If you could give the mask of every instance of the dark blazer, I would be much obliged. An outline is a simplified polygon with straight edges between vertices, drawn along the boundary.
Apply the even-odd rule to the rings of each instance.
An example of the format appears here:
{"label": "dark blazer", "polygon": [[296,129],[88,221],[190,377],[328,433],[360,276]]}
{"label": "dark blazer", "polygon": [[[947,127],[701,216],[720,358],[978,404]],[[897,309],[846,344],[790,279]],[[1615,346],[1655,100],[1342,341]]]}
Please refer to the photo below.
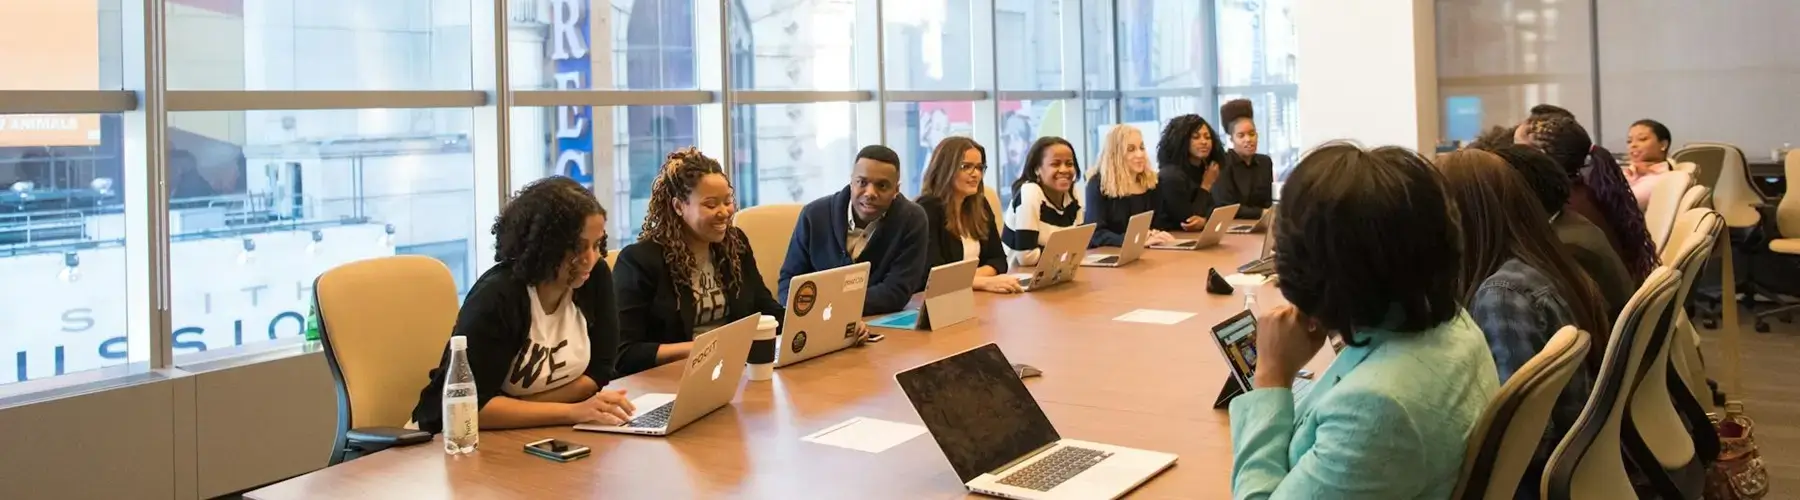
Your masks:
{"label": "dark blazer", "polygon": [[[1157,211],[1161,200],[1157,187],[1140,194],[1118,198],[1106,197],[1101,187],[1101,181],[1097,178],[1089,181],[1086,188],[1087,208],[1084,214],[1084,224],[1093,223],[1096,227],[1089,241],[1089,248],[1122,246],[1124,242],[1124,234],[1128,229],[1129,221],[1132,216],[1148,211]],[[1171,230],[1154,223],[1159,216],[1152,214],[1152,229]],[[1178,224],[1173,230],[1179,230]]]}
{"label": "dark blazer", "polygon": [[[696,312],[696,297],[684,290],[678,289],[663,257],[667,250],[660,243],[640,241],[619,250],[615,287],[618,297],[619,339],[617,368],[621,377],[656,367],[656,352],[661,345],[693,341]],[[748,316],[760,314],[784,318],[785,311],[763,284],[753,253],[747,245],[739,257],[741,277],[734,283],[728,283],[726,293],[727,321],[735,321]],[[730,267],[722,245],[713,245],[714,269],[723,274]],[[740,229],[733,227],[732,231],[743,237]]]}
{"label": "dark blazer", "polygon": [[[962,240],[947,229],[945,201],[935,196],[924,196],[919,199],[918,204],[926,212],[928,227],[927,233],[931,241],[927,265],[933,267],[963,260],[964,250]],[[979,266],[988,266],[1001,274],[1009,270],[1000,237],[1000,232],[991,219],[988,225],[988,234],[980,241]],[[977,209],[992,214],[992,209],[987,205],[985,197],[975,196],[979,200]]]}
{"label": "dark blazer", "polygon": [[[500,395],[512,363],[528,342],[532,316],[528,284],[515,276],[508,261],[496,264],[482,275],[472,287],[458,313],[451,335],[466,337],[468,360],[477,388],[478,407],[483,407],[493,398]],[[587,281],[573,292],[571,299],[586,319],[591,353],[585,375],[602,387],[615,378],[614,362],[619,330],[612,274],[603,260],[596,264]],[[420,429],[434,434],[442,431],[442,386],[449,363],[449,348],[446,344],[439,366],[430,371],[412,416]]]}
{"label": "dark blazer", "polygon": [[796,276],[863,262],[871,262],[870,275],[863,312],[865,316],[891,313],[904,309],[915,293],[923,290],[928,273],[927,242],[927,219],[921,207],[898,194],[858,257],[852,260],[847,248],[846,239],[849,228],[848,214],[851,190],[846,186],[837,193],[812,201],[804,207],[798,220],[781,270],[778,297],[785,302],[791,279]]}
{"label": "dark blazer", "polygon": [[1262,211],[1271,207],[1274,202],[1273,184],[1274,180],[1271,157],[1257,153],[1248,163],[1235,151],[1228,151],[1212,191],[1213,201],[1216,205],[1221,206],[1236,204],[1240,206],[1236,214],[1236,219],[1257,219],[1261,217]]}
{"label": "dark blazer", "polygon": [[1160,228],[1174,228],[1164,230],[1179,230],[1182,222],[1191,216],[1209,218],[1214,207],[1212,193],[1201,185],[1206,168],[1184,164],[1167,164],[1159,167],[1157,189],[1161,199],[1161,204],[1156,213],[1155,224]]}

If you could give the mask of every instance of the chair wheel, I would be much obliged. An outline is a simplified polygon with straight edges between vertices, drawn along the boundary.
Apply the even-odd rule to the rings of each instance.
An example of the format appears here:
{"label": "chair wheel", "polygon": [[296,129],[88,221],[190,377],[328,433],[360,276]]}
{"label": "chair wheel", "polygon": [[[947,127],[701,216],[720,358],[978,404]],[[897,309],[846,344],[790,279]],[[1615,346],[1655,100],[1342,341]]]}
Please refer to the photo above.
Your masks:
{"label": "chair wheel", "polygon": [[1755,331],[1759,333],[1768,333],[1772,330],[1770,326],[1767,322],[1759,321],[1755,325]]}

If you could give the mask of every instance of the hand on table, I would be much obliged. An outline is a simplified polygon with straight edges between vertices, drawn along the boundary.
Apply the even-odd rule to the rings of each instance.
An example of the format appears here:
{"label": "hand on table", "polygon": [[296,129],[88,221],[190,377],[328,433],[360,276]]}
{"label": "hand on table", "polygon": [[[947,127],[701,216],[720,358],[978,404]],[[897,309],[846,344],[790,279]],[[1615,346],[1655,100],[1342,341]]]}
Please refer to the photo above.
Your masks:
{"label": "hand on table", "polygon": [[569,410],[569,414],[573,422],[606,425],[622,425],[630,420],[635,411],[635,407],[626,396],[625,390],[602,390],[586,400],[571,404]]}
{"label": "hand on table", "polygon": [[1198,232],[1204,229],[1206,219],[1196,215],[1190,217],[1181,223],[1181,227],[1183,231],[1192,232]]}
{"label": "hand on table", "polygon": [[1258,362],[1251,384],[1256,388],[1291,387],[1293,378],[1314,356],[1324,344],[1326,337],[1325,331],[1312,320],[1290,305],[1281,305],[1258,317],[1256,346]]}
{"label": "hand on table", "polygon": [[1021,293],[1022,289],[1017,278],[1004,275],[995,275],[997,276],[976,277],[973,288],[988,292],[1003,294]]}

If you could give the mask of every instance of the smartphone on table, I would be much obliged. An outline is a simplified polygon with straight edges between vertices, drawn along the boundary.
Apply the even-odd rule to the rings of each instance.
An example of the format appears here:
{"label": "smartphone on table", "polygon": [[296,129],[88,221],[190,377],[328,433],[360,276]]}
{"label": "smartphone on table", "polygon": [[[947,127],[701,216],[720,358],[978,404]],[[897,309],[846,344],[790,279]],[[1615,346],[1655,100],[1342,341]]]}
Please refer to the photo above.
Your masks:
{"label": "smartphone on table", "polygon": [[577,444],[555,439],[545,439],[525,444],[524,449],[527,453],[558,462],[568,462],[588,456],[591,451],[588,447]]}

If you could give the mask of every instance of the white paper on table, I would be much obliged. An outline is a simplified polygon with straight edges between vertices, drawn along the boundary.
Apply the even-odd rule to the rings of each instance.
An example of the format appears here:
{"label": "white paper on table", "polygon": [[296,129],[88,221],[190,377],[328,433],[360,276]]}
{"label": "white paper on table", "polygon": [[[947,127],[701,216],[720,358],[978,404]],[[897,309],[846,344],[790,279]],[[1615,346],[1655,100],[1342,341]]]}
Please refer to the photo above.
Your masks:
{"label": "white paper on table", "polygon": [[1189,312],[1146,309],[1138,309],[1114,318],[1115,321],[1146,323],[1168,325],[1174,325],[1193,317],[1196,313]]}
{"label": "white paper on table", "polygon": [[1269,280],[1269,275],[1253,274],[1235,273],[1225,277],[1227,283],[1234,287],[1247,286],[1261,286]]}
{"label": "white paper on table", "polygon": [[879,453],[926,433],[927,429],[922,426],[863,417],[855,417],[840,423],[829,427],[802,438],[803,441],[872,453]]}

